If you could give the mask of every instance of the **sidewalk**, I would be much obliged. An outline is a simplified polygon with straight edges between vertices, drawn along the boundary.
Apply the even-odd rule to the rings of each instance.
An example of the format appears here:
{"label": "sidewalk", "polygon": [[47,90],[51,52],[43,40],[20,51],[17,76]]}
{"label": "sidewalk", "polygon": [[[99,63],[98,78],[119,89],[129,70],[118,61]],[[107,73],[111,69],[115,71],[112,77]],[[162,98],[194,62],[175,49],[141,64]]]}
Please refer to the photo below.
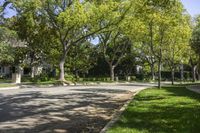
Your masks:
{"label": "sidewalk", "polygon": [[189,86],[186,88],[192,91],[200,94],[200,85],[191,85],[193,86]]}

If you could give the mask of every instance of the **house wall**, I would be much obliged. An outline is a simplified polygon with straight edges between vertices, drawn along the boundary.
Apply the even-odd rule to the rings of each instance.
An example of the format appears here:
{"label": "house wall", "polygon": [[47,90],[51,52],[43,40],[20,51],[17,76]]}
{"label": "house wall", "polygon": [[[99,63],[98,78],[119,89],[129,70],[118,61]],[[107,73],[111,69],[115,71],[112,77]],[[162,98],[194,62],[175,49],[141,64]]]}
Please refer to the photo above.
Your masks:
{"label": "house wall", "polygon": [[[12,74],[12,68],[9,66],[1,66],[0,64],[0,77],[9,76],[13,75]],[[34,75],[40,75],[42,73],[43,67],[39,66],[40,67],[34,67]],[[31,74],[31,70],[27,71],[28,70],[24,71],[24,69],[22,69],[21,72],[22,76],[30,76]]]}
{"label": "house wall", "polygon": [[0,66],[0,76],[4,76],[12,74],[11,73],[10,66]]}

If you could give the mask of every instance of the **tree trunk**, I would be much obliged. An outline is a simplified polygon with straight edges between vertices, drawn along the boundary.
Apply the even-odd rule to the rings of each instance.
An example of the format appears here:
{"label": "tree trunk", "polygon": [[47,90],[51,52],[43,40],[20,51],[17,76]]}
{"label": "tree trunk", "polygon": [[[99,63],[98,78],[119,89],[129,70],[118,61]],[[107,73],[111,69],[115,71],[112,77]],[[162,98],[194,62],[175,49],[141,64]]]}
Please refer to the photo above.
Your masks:
{"label": "tree trunk", "polygon": [[59,65],[60,70],[59,79],[62,83],[63,82],[65,81],[65,72],[64,67],[67,54],[67,49],[68,51],[67,47],[67,43],[65,41],[63,44],[63,54],[60,60]]}
{"label": "tree trunk", "polygon": [[198,77],[198,80],[200,80],[200,73],[198,69],[197,73]]}
{"label": "tree trunk", "polygon": [[192,72],[193,82],[196,82],[196,70],[197,66],[195,65],[193,66],[192,67]]}
{"label": "tree trunk", "polygon": [[64,67],[65,61],[61,60],[59,64],[60,69],[60,73],[59,80],[61,81],[65,81],[65,74]]}
{"label": "tree trunk", "polygon": [[183,65],[182,63],[180,68],[181,70],[180,69],[181,77],[181,83],[183,83],[184,77],[184,72],[183,68],[184,70]]}
{"label": "tree trunk", "polygon": [[175,75],[174,68],[172,68],[171,71],[171,81],[173,86],[174,84],[174,78],[175,80],[174,75]]}
{"label": "tree trunk", "polygon": [[79,78],[79,74],[78,70],[75,70],[75,78],[78,79]]}
{"label": "tree trunk", "polygon": [[31,68],[31,78],[34,78],[35,76],[35,67],[33,65]]}
{"label": "tree trunk", "polygon": [[161,89],[161,75],[162,77],[161,73],[161,69],[162,65],[161,67],[162,63],[161,65],[161,59],[159,59],[158,66],[158,88]]}
{"label": "tree trunk", "polygon": [[151,71],[152,79],[154,82],[155,78],[154,65],[155,64],[151,64]]}
{"label": "tree trunk", "polygon": [[12,74],[12,82],[18,84],[22,83],[21,82],[22,68],[20,66],[16,66],[15,69],[15,70]]}
{"label": "tree trunk", "polygon": [[114,71],[115,67],[110,64],[110,75],[111,81],[114,81],[115,76]]}
{"label": "tree trunk", "polygon": [[56,69],[57,68],[53,68],[52,75],[54,78],[55,78],[57,74]]}

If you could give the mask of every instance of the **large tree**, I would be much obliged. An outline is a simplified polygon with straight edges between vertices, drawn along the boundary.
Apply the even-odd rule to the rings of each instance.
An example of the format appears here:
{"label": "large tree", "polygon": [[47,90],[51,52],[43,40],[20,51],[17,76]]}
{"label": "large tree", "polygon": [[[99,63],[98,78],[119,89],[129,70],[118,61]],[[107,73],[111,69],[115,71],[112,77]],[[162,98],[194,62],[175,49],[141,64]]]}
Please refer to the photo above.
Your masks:
{"label": "large tree", "polygon": [[96,58],[95,54],[96,54],[95,46],[88,41],[85,41],[87,42],[83,42],[81,45],[77,45],[73,46],[69,53],[69,55],[67,59],[68,62],[66,64],[68,65],[67,69],[68,67],[74,76],[75,74],[76,79],[77,79],[81,76],[79,75],[83,75],[87,74],[90,69],[94,66],[96,62]]}
{"label": "large tree", "polygon": [[163,53],[163,51],[167,48],[165,48],[167,44],[167,35],[171,30],[171,28],[179,24],[176,21],[178,17],[180,17],[183,11],[183,7],[180,1],[179,0],[165,1],[150,0],[144,10],[145,13],[143,13],[144,22],[146,23],[146,27],[147,31],[145,35],[146,36],[144,40],[145,42],[149,47],[150,48],[153,55],[157,61],[158,63],[158,87],[161,88],[161,83],[162,77],[161,73],[162,69]]}
{"label": "large tree", "polygon": [[[194,50],[197,55],[199,58],[200,57],[200,21],[200,16],[197,16],[195,19],[195,23],[193,29],[191,41],[191,46],[193,50]],[[200,58],[199,59],[198,64],[198,77],[200,80]]]}
{"label": "large tree", "polygon": [[[187,52],[188,52],[189,62],[190,67],[191,65],[192,73],[192,78],[193,82],[196,82],[197,78],[196,76],[198,73],[198,67],[200,59],[199,60],[199,55],[195,53],[193,49],[189,48]],[[200,80],[199,78],[198,80]]]}
{"label": "large tree", "polygon": [[[60,50],[59,62],[60,74],[59,79],[64,82],[65,78],[64,79],[65,74],[64,67],[67,55],[71,46],[79,44],[80,41],[86,40],[94,34],[101,31],[105,29],[111,25],[116,25],[123,17],[126,12],[127,12],[125,8],[127,4],[120,3],[113,0],[105,1],[98,3],[95,1],[85,1],[73,0],[75,1],[67,0],[38,0],[22,1],[24,0],[14,1],[10,0],[10,1],[18,12],[17,17],[17,21],[20,23],[24,23],[20,21],[22,17],[26,16],[28,21],[24,21],[28,24],[23,25],[29,27],[35,23],[40,25],[46,23],[45,27],[54,32],[47,32],[48,36],[52,36],[56,41],[59,45],[58,49]],[[103,20],[109,20],[107,19],[111,20],[103,26],[96,25],[96,23],[101,21],[106,22]],[[37,34],[41,39],[46,38],[38,33],[41,33],[39,28],[38,31],[33,32],[33,34]],[[118,15],[119,8],[122,14]],[[32,36],[35,38],[35,35]]]}
{"label": "large tree", "polygon": [[166,44],[165,49],[163,53],[164,57],[163,58],[166,62],[168,65],[171,71],[171,76],[172,86],[174,83],[174,76],[176,67],[185,62],[186,63],[187,63],[189,58],[188,57],[189,42],[191,35],[190,17],[189,16],[184,14],[180,14],[180,15],[181,16],[176,18],[178,25],[175,25],[169,28],[171,29],[167,31],[166,40]]}
{"label": "large tree", "polygon": [[114,74],[115,69],[119,64],[120,62],[125,56],[130,48],[131,43],[129,39],[127,37],[120,33],[120,31],[115,31],[114,29],[105,33],[103,33],[99,35],[100,43],[100,50],[102,53],[104,57],[106,62],[107,62],[110,69],[110,75],[111,81],[114,81],[115,73]]}

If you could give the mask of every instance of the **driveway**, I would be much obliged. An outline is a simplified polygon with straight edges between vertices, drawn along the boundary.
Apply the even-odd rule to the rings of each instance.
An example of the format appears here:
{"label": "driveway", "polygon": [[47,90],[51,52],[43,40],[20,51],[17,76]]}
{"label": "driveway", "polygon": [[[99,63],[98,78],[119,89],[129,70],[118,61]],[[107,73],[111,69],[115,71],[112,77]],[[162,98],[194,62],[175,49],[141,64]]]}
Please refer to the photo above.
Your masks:
{"label": "driveway", "polygon": [[127,100],[129,100],[135,92],[153,85],[147,84],[118,84],[116,85],[87,86],[76,86],[60,87],[40,88],[32,87],[34,88],[29,88],[10,90],[0,90],[0,133],[81,133],[85,132],[90,133],[96,133],[100,131],[106,124],[111,118],[112,114],[119,110]]}

